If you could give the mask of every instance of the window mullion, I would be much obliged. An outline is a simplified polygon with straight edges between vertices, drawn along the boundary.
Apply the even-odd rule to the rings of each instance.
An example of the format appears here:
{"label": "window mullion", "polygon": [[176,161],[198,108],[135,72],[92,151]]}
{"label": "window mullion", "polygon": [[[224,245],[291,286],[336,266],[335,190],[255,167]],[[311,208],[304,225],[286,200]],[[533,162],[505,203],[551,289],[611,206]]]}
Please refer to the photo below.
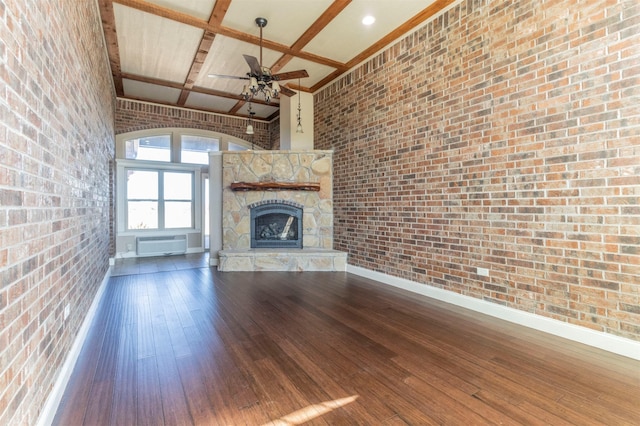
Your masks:
{"label": "window mullion", "polygon": [[165,229],[165,210],[164,187],[164,171],[159,171],[158,176],[158,186],[159,190],[158,199],[158,227],[161,231]]}
{"label": "window mullion", "polygon": [[171,133],[171,154],[172,162],[177,163],[181,163],[181,136],[180,132],[175,131]]}

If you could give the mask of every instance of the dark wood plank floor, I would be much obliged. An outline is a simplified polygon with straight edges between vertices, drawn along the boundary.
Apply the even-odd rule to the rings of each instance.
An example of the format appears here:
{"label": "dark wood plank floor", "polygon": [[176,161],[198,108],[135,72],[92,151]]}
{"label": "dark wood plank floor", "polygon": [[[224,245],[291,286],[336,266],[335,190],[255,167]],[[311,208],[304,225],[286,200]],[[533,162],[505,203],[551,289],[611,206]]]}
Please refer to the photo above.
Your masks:
{"label": "dark wood plank floor", "polygon": [[413,425],[444,424],[463,425],[496,424],[609,425],[640,424],[640,363],[635,361],[404,292],[353,275],[341,273],[221,273],[206,267],[112,277],[55,419],[56,425],[275,425],[314,424]]}

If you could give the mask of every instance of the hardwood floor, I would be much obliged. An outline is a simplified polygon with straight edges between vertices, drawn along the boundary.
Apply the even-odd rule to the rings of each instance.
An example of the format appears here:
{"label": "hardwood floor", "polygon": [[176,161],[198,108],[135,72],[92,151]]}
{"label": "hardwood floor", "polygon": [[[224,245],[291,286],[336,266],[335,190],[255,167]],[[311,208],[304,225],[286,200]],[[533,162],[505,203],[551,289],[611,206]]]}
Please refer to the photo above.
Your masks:
{"label": "hardwood floor", "polygon": [[201,267],[208,267],[209,257],[208,251],[203,253],[193,253],[184,255],[134,258],[129,258],[117,259],[112,270],[112,276],[139,274],[144,273],[162,272],[185,269],[191,269]]}
{"label": "hardwood floor", "polygon": [[544,424],[609,425],[640,424],[640,362],[581,345],[409,293],[350,274],[321,272],[220,273],[206,266],[112,277],[55,419],[56,425],[274,425],[315,424],[412,425]]}

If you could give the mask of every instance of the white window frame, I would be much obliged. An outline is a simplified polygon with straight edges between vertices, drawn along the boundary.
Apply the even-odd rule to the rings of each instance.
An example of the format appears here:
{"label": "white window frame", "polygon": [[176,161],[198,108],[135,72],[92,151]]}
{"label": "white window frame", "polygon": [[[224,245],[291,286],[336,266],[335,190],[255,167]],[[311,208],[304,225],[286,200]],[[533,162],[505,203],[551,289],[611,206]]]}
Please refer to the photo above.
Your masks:
{"label": "white window frame", "polygon": [[[165,235],[174,234],[180,230],[186,230],[190,232],[201,232],[203,228],[202,223],[202,199],[201,186],[199,183],[201,180],[202,166],[195,164],[181,164],[140,160],[136,160],[116,159],[116,178],[117,232],[118,236],[138,235],[142,234],[149,235]],[[193,173],[192,191],[193,213],[193,228],[176,228],[162,229],[163,224],[159,223],[159,229],[127,229],[127,192],[126,188],[127,180],[127,169],[144,170],[159,172],[180,172]]]}
{"label": "white window frame", "polygon": [[[194,198],[195,190],[195,173],[192,171],[182,171],[158,169],[154,170],[147,168],[129,167],[125,167],[125,176],[128,176],[129,171],[137,172],[142,171],[152,172],[156,173],[157,187],[157,197],[152,199],[144,199],[130,198],[128,191],[123,198],[126,204],[124,212],[129,212],[129,203],[141,201],[152,201],[157,203],[157,221],[158,227],[148,229],[149,231],[182,230],[193,230],[195,227],[195,207],[196,203]],[[179,173],[190,177],[191,181],[191,185],[189,189],[190,199],[174,199],[166,198],[166,193],[165,189],[166,181],[165,177],[167,173]],[[166,227],[167,217],[167,203],[174,203],[179,202],[190,203],[191,207],[191,213],[189,219],[191,226],[185,227]],[[127,231],[146,231],[146,228],[130,228],[130,219],[127,213],[125,216],[125,227]],[[128,181],[124,188],[128,189]]]}
{"label": "white window frame", "polygon": [[[180,163],[181,149],[181,142],[182,136],[196,136],[215,139],[219,140],[219,151],[224,151],[228,150],[229,142],[246,148],[251,149],[251,142],[223,133],[198,129],[186,128],[157,128],[131,132],[116,135],[116,159],[126,159],[125,144],[127,140],[136,139],[147,137],[165,135],[170,135],[171,143],[171,163]],[[130,161],[147,161],[141,160],[127,159]],[[199,165],[200,167],[207,168],[208,166]]]}
{"label": "white window frame", "polygon": [[[146,236],[157,236],[174,235],[178,233],[186,233],[188,240],[192,234],[200,233],[204,237],[204,231],[203,220],[210,220],[203,217],[204,207],[201,181],[203,173],[208,173],[209,169],[208,165],[185,163],[180,163],[181,149],[181,141],[183,136],[195,136],[209,138],[218,140],[219,151],[227,151],[230,143],[249,149],[253,148],[251,142],[223,133],[198,129],[169,127],[171,128],[157,128],[124,133],[116,135],[116,174],[115,191],[116,213],[116,244],[119,253],[130,253],[135,245],[131,237]],[[193,203],[194,213],[194,227],[177,229],[131,230],[126,229],[126,168],[171,171],[194,171]],[[127,140],[143,138],[161,135],[170,135],[170,162],[164,162],[130,159],[125,158],[125,146]],[[122,247],[126,244],[126,248]]]}

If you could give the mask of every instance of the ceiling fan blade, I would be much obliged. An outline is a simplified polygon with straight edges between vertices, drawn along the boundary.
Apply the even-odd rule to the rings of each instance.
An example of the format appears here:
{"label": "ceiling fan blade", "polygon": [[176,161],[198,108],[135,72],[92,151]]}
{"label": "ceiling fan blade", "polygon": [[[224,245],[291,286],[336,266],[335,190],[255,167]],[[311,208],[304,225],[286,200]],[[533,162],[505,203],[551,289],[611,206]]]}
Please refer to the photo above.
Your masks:
{"label": "ceiling fan blade", "polygon": [[307,71],[305,70],[296,70],[298,71],[282,72],[284,73],[275,74],[271,77],[276,80],[284,80],[293,79],[304,78],[309,76]]}
{"label": "ceiling fan blade", "polygon": [[290,97],[291,97],[297,94],[298,93],[284,86],[280,86],[280,94]]}
{"label": "ceiling fan blade", "polygon": [[262,74],[262,70],[260,64],[256,58],[252,56],[244,54],[243,56],[245,59],[250,68],[251,72],[252,75],[261,76]]}
{"label": "ceiling fan blade", "polygon": [[208,74],[208,77],[215,78],[227,78],[232,79],[249,80],[249,77],[235,76],[230,75],[212,74]]}

